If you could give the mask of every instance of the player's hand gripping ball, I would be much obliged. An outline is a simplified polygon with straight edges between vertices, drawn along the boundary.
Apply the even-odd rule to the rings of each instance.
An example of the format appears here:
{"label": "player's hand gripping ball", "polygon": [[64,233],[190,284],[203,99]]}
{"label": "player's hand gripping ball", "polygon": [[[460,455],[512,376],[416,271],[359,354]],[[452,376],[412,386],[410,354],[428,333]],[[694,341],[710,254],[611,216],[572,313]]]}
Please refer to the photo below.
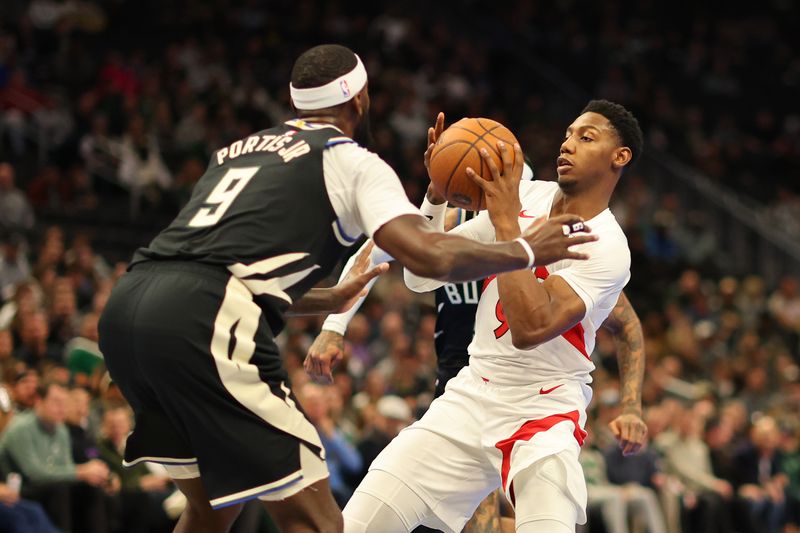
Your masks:
{"label": "player's hand gripping ball", "polygon": [[430,156],[429,173],[433,186],[438,194],[445,198],[453,205],[467,210],[476,211],[485,209],[486,205],[482,190],[466,174],[467,167],[474,169],[478,174],[486,179],[491,179],[491,174],[480,155],[480,149],[486,148],[499,169],[504,167],[497,146],[497,141],[502,141],[511,146],[518,142],[512,132],[498,122],[484,118],[464,118],[448,127],[437,139]]}

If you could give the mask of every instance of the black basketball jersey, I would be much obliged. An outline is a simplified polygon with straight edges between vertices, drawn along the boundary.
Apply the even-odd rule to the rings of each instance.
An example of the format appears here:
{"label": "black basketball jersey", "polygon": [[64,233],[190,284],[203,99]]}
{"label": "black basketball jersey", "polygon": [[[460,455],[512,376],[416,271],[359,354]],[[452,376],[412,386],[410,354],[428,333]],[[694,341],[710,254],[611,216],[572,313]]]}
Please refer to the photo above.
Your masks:
{"label": "black basketball jersey", "polygon": [[436,307],[438,312],[436,321],[435,346],[437,357],[437,366],[443,370],[456,371],[468,364],[468,357],[467,348],[473,338],[476,313],[480,294],[480,286],[478,281],[472,281],[461,283],[449,283],[439,288],[435,292]]}
{"label": "black basketball jersey", "polygon": [[323,152],[331,146],[352,141],[335,128],[310,125],[301,121],[291,121],[279,126],[253,134],[217,151],[213,156],[208,169],[195,186],[191,198],[172,223],[147,246],[136,251],[132,264],[150,260],[192,261],[226,268],[246,285],[255,296],[275,334],[282,329],[284,322],[282,315],[289,305],[330,273],[351,242],[341,232],[326,189],[323,173]]}
{"label": "black basketball jersey", "polygon": [[[475,319],[481,287],[478,281],[458,283],[449,283],[435,290],[435,300],[437,312],[435,339],[435,347],[437,355],[437,365],[440,376],[455,375],[460,369],[468,364],[468,357],[467,348],[473,339]],[[458,225],[475,217],[478,213],[471,211],[458,210]]]}

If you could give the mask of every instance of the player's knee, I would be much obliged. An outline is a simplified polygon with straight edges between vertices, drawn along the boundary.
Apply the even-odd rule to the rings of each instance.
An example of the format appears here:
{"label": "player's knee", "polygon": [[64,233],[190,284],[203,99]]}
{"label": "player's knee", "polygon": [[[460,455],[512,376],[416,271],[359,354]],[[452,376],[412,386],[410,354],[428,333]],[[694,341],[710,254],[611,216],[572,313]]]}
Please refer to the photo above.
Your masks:
{"label": "player's knee", "polygon": [[343,510],[345,533],[406,533],[421,523],[430,511],[423,500],[398,478],[384,471],[372,470],[367,475]]}
{"label": "player's knee", "polygon": [[375,496],[357,490],[351,498],[343,511],[344,527],[344,533],[404,533],[410,530],[399,515],[389,506]]}
{"label": "player's knee", "polygon": [[[517,531],[550,531],[554,532],[573,531],[578,518],[578,508],[569,494],[567,472],[562,460],[554,455],[540,461],[516,475],[513,481],[516,500],[516,519]],[[528,523],[536,525],[537,529],[529,529]],[[555,524],[562,524],[566,529],[559,527]]]}

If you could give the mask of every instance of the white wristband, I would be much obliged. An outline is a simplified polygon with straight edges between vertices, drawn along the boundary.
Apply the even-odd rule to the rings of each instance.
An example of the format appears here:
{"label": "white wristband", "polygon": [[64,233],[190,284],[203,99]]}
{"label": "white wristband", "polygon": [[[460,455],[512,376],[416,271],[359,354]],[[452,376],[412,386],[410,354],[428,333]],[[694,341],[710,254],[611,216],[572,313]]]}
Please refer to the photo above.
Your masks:
{"label": "white wristband", "polygon": [[535,256],[533,251],[531,247],[524,238],[519,237],[512,241],[521,244],[528,256],[528,263],[525,269],[531,269],[534,265],[535,260]]}
{"label": "white wristband", "polygon": [[429,219],[433,227],[440,231],[444,231],[446,214],[447,212],[447,202],[443,202],[442,204],[434,204],[429,201],[426,195],[420,208],[420,213],[424,216]]}

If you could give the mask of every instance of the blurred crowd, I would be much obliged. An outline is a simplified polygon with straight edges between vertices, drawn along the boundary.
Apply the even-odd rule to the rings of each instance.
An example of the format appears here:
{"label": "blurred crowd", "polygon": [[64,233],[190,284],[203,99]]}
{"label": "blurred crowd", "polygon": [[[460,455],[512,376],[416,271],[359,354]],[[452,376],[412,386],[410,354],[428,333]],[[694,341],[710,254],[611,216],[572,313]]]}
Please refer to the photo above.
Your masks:
{"label": "blurred crowd", "polygon": [[370,73],[375,149],[396,166],[413,198],[419,197],[426,181],[419,154],[426,128],[439,109],[450,117],[489,116],[509,125],[546,178],[553,177],[553,164],[563,130],[582,104],[561,97],[543,70],[529,67],[534,59],[558,67],[583,94],[624,102],[639,118],[651,147],[672,153],[749,200],[771,206],[776,219],[795,224],[800,210],[797,181],[790,178],[800,162],[800,116],[794,99],[800,84],[800,61],[790,43],[800,12],[792,3],[776,0],[719,11],[698,2],[681,10],[667,3],[610,1],[588,5],[571,0],[486,5],[474,0],[453,14],[445,6],[412,1],[420,10],[392,3],[245,0],[231,5],[223,0],[195,3],[184,0],[99,3],[85,0],[8,0],[0,8],[0,152],[9,157],[35,156],[35,163],[20,170],[20,179],[37,207],[58,211],[92,210],[98,207],[98,192],[124,194],[134,215],[160,209],[170,212],[185,199],[214,149],[289,116],[287,81],[293,59],[313,42],[346,42],[361,54]]}
{"label": "blurred crowd", "polygon": [[[442,5],[325,1],[160,1],[4,0],[0,5],[0,479],[0,527],[15,531],[167,531],[183,505],[167,477],[152,464],[123,471],[119,461],[132,420],[130,410],[106,374],[97,342],[97,318],[133,247],[118,249],[73,221],[103,219],[122,226],[132,218],[144,225],[139,245],[185,202],[214,149],[290,116],[286,83],[293,59],[312,43],[344,42],[359,52],[370,73],[374,149],[396,168],[412,200],[419,200],[428,182],[421,158],[427,125],[440,109],[452,121],[464,116],[488,116],[511,126],[541,179],[552,179],[562,131],[582,106],[558,95],[537,61],[557,66],[587,94],[621,102],[638,114],[651,147],[673,153],[714,179],[768,208],[782,227],[799,232],[800,204],[791,171],[798,168],[800,117],[793,99],[800,81],[800,61],[789,43],[799,15],[790,2],[764,2],[754,14],[722,14],[700,4],[680,10],[655,3],[515,2],[490,6],[474,0],[456,15]],[[651,189],[647,177],[656,171],[646,160],[626,175],[611,208],[628,234],[633,256],[632,278],[627,290],[645,328],[648,368],[643,401],[652,442],[643,456],[622,459],[605,426],[617,409],[618,375],[613,340],[602,331],[593,357],[595,398],[583,460],[590,487],[590,531],[753,532],[793,531],[800,522],[800,346],[800,288],[791,276],[770,287],[760,276],[726,277],[726,257],[703,211],[687,211],[678,195]],[[318,319],[292,319],[280,340],[295,392],[324,440],[336,499],[344,503],[374,457],[399,430],[424,412],[432,397],[435,361],[432,299],[410,294],[395,270],[379,283],[347,331],[347,354],[331,386],[309,383],[301,362],[321,323]]]}

